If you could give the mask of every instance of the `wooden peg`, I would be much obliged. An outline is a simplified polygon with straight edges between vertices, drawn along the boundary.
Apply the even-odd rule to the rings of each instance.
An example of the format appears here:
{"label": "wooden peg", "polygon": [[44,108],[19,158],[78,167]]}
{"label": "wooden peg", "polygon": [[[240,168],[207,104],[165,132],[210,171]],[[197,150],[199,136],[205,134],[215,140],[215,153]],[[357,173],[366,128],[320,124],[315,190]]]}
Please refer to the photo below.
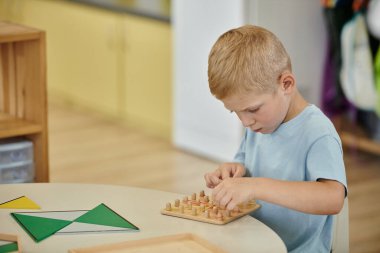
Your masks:
{"label": "wooden peg", "polygon": [[238,207],[237,206],[232,210],[231,215],[234,215],[232,216],[239,214],[240,211]]}
{"label": "wooden peg", "polygon": [[205,195],[204,190],[202,190],[199,194],[200,197],[204,197]]}
{"label": "wooden peg", "polygon": [[195,216],[197,215],[197,209],[198,208],[194,207],[192,209],[192,215]]}
{"label": "wooden peg", "polygon": [[171,211],[172,210],[171,205],[171,203],[167,203],[166,205],[166,209],[167,211]]}
{"label": "wooden peg", "polygon": [[179,207],[180,203],[180,201],[181,200],[177,199],[175,201],[175,207]]}
{"label": "wooden peg", "polygon": [[203,212],[205,211],[205,206],[202,202],[200,205],[200,211]]}

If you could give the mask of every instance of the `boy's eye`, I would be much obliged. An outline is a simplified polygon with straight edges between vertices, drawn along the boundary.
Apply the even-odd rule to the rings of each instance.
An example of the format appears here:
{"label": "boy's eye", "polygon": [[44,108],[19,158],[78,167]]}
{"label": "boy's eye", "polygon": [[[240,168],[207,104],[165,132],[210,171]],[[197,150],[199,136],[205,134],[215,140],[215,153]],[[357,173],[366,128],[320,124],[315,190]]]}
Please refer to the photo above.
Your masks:
{"label": "boy's eye", "polygon": [[257,112],[260,108],[259,106],[259,108],[252,109],[248,109],[246,110],[250,113],[254,113]]}

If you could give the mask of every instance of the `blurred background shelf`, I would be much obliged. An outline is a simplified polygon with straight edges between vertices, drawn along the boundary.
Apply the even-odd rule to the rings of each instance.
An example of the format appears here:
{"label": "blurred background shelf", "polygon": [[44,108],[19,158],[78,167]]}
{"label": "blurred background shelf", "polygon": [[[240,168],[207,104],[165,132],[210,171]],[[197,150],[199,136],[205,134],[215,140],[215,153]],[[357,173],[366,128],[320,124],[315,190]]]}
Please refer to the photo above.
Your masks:
{"label": "blurred background shelf", "polygon": [[342,142],[343,146],[350,150],[356,150],[370,153],[376,155],[380,156],[380,141],[375,138],[371,137],[369,133],[365,130],[363,126],[361,126],[346,116],[337,116],[332,118],[332,121],[336,128],[338,132]]}
{"label": "blurred background shelf", "polygon": [[380,143],[373,140],[367,137],[347,131],[341,131],[340,134],[341,139],[343,144],[344,145],[348,147],[358,149],[362,151],[369,152],[375,154],[380,155]]}
{"label": "blurred background shelf", "polygon": [[43,129],[41,125],[35,124],[25,120],[11,116],[6,114],[0,113],[0,138],[4,138],[20,136],[40,133]]}
{"label": "blurred background shelf", "polygon": [[49,176],[48,158],[47,107],[46,74],[45,35],[44,31],[24,26],[6,22],[0,22],[0,139],[4,139],[17,136],[27,138],[33,142],[34,152],[35,176],[34,181],[39,182],[49,182]]}

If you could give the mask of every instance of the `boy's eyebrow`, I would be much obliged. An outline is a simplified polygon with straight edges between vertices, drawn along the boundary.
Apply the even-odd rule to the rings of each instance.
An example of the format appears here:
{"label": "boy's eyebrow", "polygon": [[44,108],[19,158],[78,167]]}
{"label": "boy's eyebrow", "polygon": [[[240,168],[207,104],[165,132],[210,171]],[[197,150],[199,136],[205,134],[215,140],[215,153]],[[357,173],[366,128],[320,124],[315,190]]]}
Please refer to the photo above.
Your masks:
{"label": "boy's eyebrow", "polygon": [[241,111],[254,110],[262,106],[263,103],[260,103],[255,105],[249,106],[239,111]]}
{"label": "boy's eyebrow", "polygon": [[259,104],[251,106],[249,106],[243,109],[239,110],[232,110],[226,107],[226,109],[230,111],[231,112],[237,112],[250,110],[254,110],[262,106],[263,104],[264,103],[259,103]]}

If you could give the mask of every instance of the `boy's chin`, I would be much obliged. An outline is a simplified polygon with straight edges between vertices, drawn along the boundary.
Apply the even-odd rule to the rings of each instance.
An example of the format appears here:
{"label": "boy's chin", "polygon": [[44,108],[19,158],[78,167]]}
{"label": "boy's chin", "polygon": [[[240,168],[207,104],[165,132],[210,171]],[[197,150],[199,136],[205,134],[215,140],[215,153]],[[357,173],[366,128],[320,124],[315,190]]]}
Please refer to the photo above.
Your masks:
{"label": "boy's chin", "polygon": [[274,132],[276,130],[264,128],[252,129],[251,127],[251,131],[257,133],[266,134],[270,134]]}

